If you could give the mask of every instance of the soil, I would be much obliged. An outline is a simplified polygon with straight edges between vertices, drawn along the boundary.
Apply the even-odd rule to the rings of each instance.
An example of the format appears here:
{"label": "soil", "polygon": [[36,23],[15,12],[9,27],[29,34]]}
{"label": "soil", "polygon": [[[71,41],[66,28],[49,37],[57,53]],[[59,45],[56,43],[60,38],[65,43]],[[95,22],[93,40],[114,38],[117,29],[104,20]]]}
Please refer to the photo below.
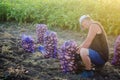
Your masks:
{"label": "soil", "polygon": [[[33,53],[28,53],[23,50],[20,43],[20,37],[22,33],[31,35],[36,39],[35,31],[34,27],[33,29],[21,28],[21,26],[14,24],[5,25],[7,24],[1,24],[0,27],[0,80],[120,80],[120,66],[115,66],[111,65],[111,61],[113,56],[113,46],[115,38],[116,37],[110,36],[108,36],[109,43],[110,49],[110,53],[109,60],[105,65],[105,66],[96,70],[95,69],[95,74],[93,78],[89,79],[84,79],[79,77],[81,76],[78,74],[69,73],[65,74],[61,72],[60,68],[60,64],[58,59],[54,59],[50,58],[49,59],[45,59],[39,51],[37,50]],[[74,39],[79,45],[85,38],[85,34],[77,32],[73,32],[68,30],[54,29],[58,34],[59,42],[59,47],[65,40]],[[30,25],[25,25],[22,27],[27,26],[32,26]],[[9,29],[8,26],[10,26],[11,27]],[[18,27],[15,27],[13,26],[17,26]]]}

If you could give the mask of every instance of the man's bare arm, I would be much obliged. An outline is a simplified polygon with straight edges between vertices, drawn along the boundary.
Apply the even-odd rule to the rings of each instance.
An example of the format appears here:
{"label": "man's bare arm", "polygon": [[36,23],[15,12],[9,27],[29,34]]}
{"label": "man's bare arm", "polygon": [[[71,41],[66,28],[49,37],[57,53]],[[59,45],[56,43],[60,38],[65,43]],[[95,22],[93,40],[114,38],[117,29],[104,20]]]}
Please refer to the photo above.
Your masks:
{"label": "man's bare arm", "polygon": [[89,47],[91,44],[96,35],[98,31],[99,26],[95,24],[92,24],[90,27],[87,37],[83,43],[79,46],[79,49],[84,48],[89,48]]}

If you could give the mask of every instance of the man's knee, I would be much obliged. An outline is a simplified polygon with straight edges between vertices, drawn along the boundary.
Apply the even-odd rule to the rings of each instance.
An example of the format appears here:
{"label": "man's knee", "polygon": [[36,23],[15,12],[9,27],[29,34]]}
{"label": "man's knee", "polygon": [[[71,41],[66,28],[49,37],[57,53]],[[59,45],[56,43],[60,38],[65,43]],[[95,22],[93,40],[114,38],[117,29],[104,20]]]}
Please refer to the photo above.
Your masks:
{"label": "man's knee", "polygon": [[80,53],[81,58],[83,56],[88,56],[88,49],[84,48],[81,48]]}

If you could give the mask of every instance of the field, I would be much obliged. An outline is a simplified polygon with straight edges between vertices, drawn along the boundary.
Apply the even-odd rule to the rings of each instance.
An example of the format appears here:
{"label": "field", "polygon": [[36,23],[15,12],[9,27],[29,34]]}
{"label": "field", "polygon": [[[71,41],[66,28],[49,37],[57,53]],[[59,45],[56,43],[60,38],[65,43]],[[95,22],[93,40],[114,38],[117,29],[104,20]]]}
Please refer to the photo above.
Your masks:
{"label": "field", "polygon": [[[21,34],[28,34],[33,36],[35,40],[36,38],[35,28],[29,29],[28,28],[32,26],[34,27],[34,25],[28,24],[20,25],[13,23],[3,23],[5,24],[0,24],[0,31],[1,29],[0,36],[1,36],[0,39],[0,61],[0,80],[111,80],[119,80],[120,78],[120,70],[119,66],[115,66],[111,65],[111,61],[113,57],[113,44],[115,40],[116,37],[110,36],[108,36],[109,43],[110,49],[109,60],[102,69],[98,69],[98,71],[95,71],[95,76],[91,79],[82,79],[79,74],[65,74],[61,72],[60,67],[60,63],[58,59],[51,59],[53,58],[48,59],[44,59],[41,53],[37,50],[32,54],[33,53],[27,53],[21,48],[20,39]],[[67,40],[74,40],[79,44],[84,40],[86,35],[84,33],[72,31],[70,30],[63,30],[56,28],[50,30],[56,31],[59,39],[58,45],[59,43],[59,47]],[[21,27],[22,26],[24,27]]]}
{"label": "field", "polygon": [[[120,67],[111,65],[111,61],[113,57],[114,49],[114,43],[116,38],[120,33],[120,0],[0,0],[0,80],[120,80]],[[65,41],[70,40],[75,40],[79,46],[83,41],[84,41],[87,35],[86,30],[84,33],[80,28],[79,19],[81,15],[85,15],[83,14],[89,14],[93,19],[98,21],[102,24],[104,28],[107,33],[109,48],[109,60],[105,65],[104,67],[94,71],[95,73],[94,77],[90,79],[86,79],[80,78],[80,75],[71,73],[65,74],[60,70],[60,63],[58,59],[54,59],[50,58],[49,59],[45,59],[41,53],[40,53],[37,48],[34,53],[29,53],[25,52],[21,46],[21,36],[22,34],[31,35],[35,40],[35,42],[37,38],[36,35],[36,24],[46,24],[48,27],[48,29],[57,32],[58,40],[58,47],[60,47]],[[37,46],[39,45],[38,43]]]}
{"label": "field", "polygon": [[120,1],[118,0],[81,0],[51,0],[30,0],[1,0],[0,3],[0,12],[1,10],[0,17],[0,21],[10,21],[8,22],[14,21],[20,23],[44,23],[48,25],[50,27],[58,27],[64,29],[70,29],[76,31],[80,30],[79,29],[79,21],[78,21],[80,16],[84,14],[88,14],[94,19],[100,21],[103,25],[106,31],[109,35],[118,35],[120,30],[120,13],[120,5],[119,7]]}

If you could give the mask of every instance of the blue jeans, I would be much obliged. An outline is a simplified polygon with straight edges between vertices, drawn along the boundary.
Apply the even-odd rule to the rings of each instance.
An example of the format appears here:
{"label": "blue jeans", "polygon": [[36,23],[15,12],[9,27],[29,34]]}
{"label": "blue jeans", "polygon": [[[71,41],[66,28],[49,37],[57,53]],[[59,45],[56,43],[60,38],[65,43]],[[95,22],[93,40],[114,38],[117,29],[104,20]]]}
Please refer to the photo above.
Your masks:
{"label": "blue jeans", "polygon": [[106,64],[105,63],[105,62],[101,57],[99,53],[94,50],[90,49],[89,50],[89,56],[91,60],[91,62],[97,66],[102,65]]}

